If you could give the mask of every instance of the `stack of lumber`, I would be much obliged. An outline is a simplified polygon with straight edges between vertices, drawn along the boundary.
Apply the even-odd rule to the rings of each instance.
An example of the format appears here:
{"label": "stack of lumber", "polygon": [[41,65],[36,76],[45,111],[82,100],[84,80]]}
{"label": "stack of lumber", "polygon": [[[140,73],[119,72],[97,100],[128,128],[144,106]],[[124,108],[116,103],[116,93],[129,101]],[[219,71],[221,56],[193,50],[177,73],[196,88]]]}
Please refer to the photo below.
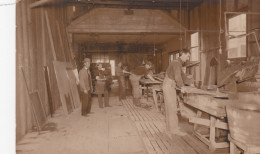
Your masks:
{"label": "stack of lumber", "polygon": [[55,76],[56,84],[57,82],[58,93],[53,93],[51,94],[60,96],[58,98],[62,105],[63,110],[66,115],[70,113],[75,109],[79,107],[80,107],[80,100],[79,93],[78,91],[76,81],[77,83],[77,79],[72,66],[70,63],[57,61],[53,61],[53,65]]}

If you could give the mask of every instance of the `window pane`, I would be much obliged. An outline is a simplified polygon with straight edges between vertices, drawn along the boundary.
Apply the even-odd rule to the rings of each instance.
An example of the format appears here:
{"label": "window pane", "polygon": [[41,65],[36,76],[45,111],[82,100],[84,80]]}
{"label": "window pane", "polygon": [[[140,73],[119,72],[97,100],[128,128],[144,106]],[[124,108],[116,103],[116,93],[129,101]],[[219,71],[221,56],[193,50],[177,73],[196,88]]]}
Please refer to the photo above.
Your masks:
{"label": "window pane", "polygon": [[198,32],[191,34],[191,47],[194,47],[198,46],[199,42],[198,41]]}
{"label": "window pane", "polygon": [[110,60],[111,70],[112,77],[113,76],[115,76],[115,60]]}
{"label": "window pane", "polygon": [[[228,42],[228,58],[235,58],[246,57],[246,35],[245,37],[235,38],[229,39]],[[234,18],[229,19],[229,25],[228,30],[229,28],[229,34],[233,36],[242,35],[242,34],[246,34],[246,15],[244,14],[233,17]]]}
{"label": "window pane", "polygon": [[199,61],[199,54],[198,47],[194,48],[192,48],[191,51],[191,56],[190,60],[193,61]]}

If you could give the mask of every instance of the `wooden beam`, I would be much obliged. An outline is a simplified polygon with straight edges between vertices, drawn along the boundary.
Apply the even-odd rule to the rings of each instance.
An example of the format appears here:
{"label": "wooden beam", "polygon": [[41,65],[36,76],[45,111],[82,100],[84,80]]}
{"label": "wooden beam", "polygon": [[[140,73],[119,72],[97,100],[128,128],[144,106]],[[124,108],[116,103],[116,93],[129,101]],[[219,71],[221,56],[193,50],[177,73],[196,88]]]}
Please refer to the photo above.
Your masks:
{"label": "wooden beam", "polygon": [[[111,0],[107,1],[101,0],[90,1],[86,1],[82,0],[84,1],[72,2],[73,1],[67,2],[67,5],[73,5],[78,4],[83,5],[100,7],[113,8],[118,8],[137,9],[161,9],[165,10],[170,9],[179,9],[180,7],[180,2],[172,1],[159,1],[155,2],[148,0],[150,1],[126,1],[122,0],[120,1],[116,0],[116,1]],[[188,3],[183,1],[182,3],[181,1],[181,5],[183,8],[187,8],[188,7],[189,9],[194,7],[201,3],[203,1],[193,2],[188,2]]]}
{"label": "wooden beam", "polygon": [[62,38],[59,24],[58,20],[56,20],[56,23],[58,34],[59,39],[61,48],[64,58],[65,61],[69,61],[68,60],[66,57],[65,50],[63,45],[63,41]]}
{"label": "wooden beam", "polygon": [[49,39],[51,44],[52,54],[55,61],[56,59],[56,54],[54,46],[53,38],[50,25],[48,14],[48,13],[45,9],[45,15],[47,27],[48,32],[49,36]]}
{"label": "wooden beam", "polygon": [[[209,127],[210,125],[210,120],[206,119],[199,118],[195,117],[190,117],[189,120],[189,122],[202,125],[207,126]],[[215,126],[217,128],[228,130],[228,124],[224,122],[216,121]]]}
{"label": "wooden beam", "polygon": [[[142,33],[148,33],[155,34],[159,33],[164,34],[171,34],[180,35],[180,32],[177,30],[169,30],[165,31],[167,30],[161,31],[157,30],[157,31],[151,29],[146,31],[142,30],[134,29],[123,30],[115,29],[109,29],[105,30],[93,29],[80,28],[69,27],[68,30],[69,33],[111,33],[124,35],[128,33],[136,34],[139,33],[139,34]],[[181,34],[185,33],[183,32],[185,31],[181,31]]]}
{"label": "wooden beam", "polygon": [[32,9],[38,7],[51,4],[54,3],[54,0],[39,0],[41,1],[37,1],[35,2],[30,4],[29,7],[30,8]]}
{"label": "wooden beam", "polygon": [[45,40],[46,42],[45,37],[45,25],[44,14],[44,10],[45,9],[41,8],[41,22],[42,26],[41,24],[42,39],[41,38],[42,42],[43,55],[42,59],[43,57],[43,66],[46,66],[47,65],[46,58],[46,44]]}

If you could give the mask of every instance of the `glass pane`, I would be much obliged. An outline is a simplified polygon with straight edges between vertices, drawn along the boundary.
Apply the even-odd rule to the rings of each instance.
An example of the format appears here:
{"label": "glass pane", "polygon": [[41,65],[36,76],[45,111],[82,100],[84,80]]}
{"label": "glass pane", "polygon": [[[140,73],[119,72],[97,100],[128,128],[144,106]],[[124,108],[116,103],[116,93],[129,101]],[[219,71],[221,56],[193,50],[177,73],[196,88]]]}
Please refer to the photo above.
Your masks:
{"label": "glass pane", "polygon": [[198,47],[194,48],[192,48],[191,51],[191,55],[190,60],[193,61],[199,61],[199,56]]}
{"label": "glass pane", "polygon": [[110,60],[111,70],[112,77],[113,76],[115,76],[115,60]]}
{"label": "glass pane", "polygon": [[191,34],[191,47],[194,47],[198,46],[199,42],[198,41],[198,32]]}
{"label": "glass pane", "polygon": [[[235,58],[246,57],[246,40],[247,40],[246,36],[238,38],[233,38],[228,40],[228,58]],[[243,14],[236,16],[230,19],[229,20],[229,34],[233,36],[237,36],[239,35],[246,34],[246,14]]]}

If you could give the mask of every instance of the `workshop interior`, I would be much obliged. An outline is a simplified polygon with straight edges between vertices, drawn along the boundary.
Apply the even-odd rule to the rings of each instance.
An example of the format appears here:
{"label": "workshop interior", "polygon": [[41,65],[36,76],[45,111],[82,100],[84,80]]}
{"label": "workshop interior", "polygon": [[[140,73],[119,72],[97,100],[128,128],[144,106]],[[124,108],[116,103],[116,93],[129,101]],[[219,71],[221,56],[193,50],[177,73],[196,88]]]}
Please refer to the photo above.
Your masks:
{"label": "workshop interior", "polygon": [[169,154],[239,154],[243,153],[250,154],[260,153],[260,44],[260,0],[255,0],[18,0],[16,4],[16,109],[16,153],[21,154],[33,153],[42,154],[56,154],[60,153],[69,154]]}

